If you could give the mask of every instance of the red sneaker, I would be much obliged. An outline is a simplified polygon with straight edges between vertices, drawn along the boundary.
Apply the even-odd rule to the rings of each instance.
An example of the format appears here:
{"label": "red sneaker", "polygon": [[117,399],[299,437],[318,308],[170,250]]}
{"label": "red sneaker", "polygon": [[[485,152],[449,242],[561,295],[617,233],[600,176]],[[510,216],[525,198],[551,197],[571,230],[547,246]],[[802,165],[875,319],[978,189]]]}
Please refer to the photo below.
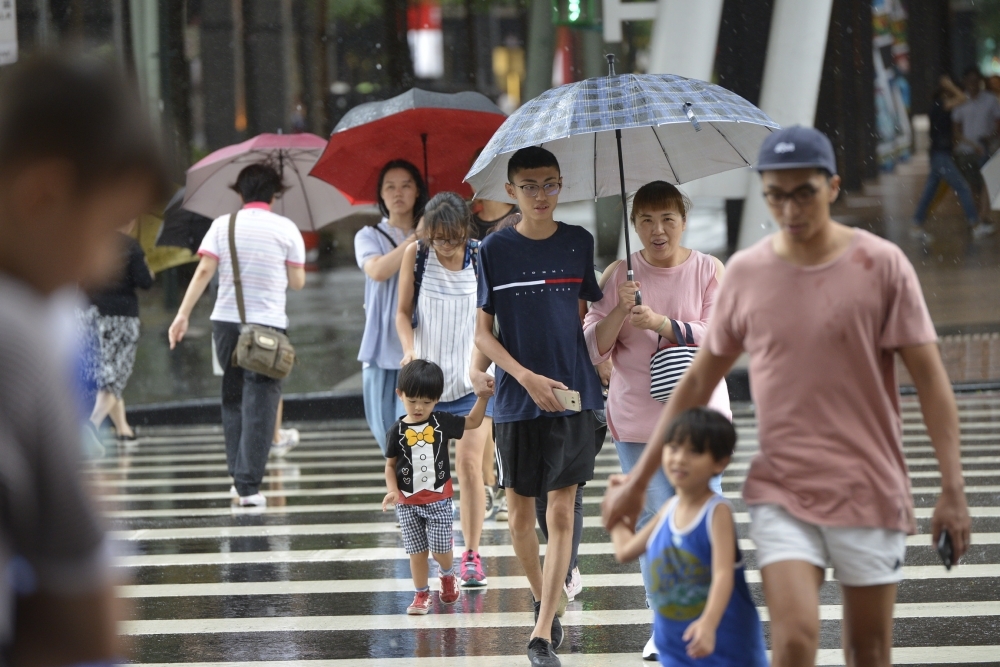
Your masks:
{"label": "red sneaker", "polygon": [[441,591],[439,597],[440,601],[445,604],[453,604],[460,598],[460,591],[456,577],[453,573],[452,575],[445,575],[440,577],[441,587]]}
{"label": "red sneaker", "polygon": [[416,591],[413,602],[407,607],[407,615],[426,615],[430,608],[430,591]]}

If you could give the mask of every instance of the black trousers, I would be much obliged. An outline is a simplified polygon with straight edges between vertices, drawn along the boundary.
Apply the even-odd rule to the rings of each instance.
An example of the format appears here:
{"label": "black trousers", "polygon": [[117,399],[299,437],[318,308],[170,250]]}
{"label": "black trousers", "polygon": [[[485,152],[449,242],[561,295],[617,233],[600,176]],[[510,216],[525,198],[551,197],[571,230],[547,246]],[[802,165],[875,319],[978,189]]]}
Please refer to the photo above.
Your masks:
{"label": "black trousers", "polygon": [[273,437],[277,410],[281,397],[281,381],[237,367],[230,361],[240,334],[240,324],[225,322],[213,321],[213,336],[219,361],[224,369],[222,384],[222,419],[226,449],[227,468],[240,496],[249,496],[258,492],[264,474]]}

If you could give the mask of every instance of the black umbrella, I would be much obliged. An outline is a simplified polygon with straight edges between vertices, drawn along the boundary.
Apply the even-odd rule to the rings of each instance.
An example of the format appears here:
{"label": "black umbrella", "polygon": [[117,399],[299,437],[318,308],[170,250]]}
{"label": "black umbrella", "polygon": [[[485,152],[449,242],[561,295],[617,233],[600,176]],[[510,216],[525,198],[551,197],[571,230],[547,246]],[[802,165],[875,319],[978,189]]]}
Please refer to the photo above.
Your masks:
{"label": "black umbrella", "polygon": [[157,247],[164,246],[187,248],[193,253],[197,252],[213,221],[212,219],[182,208],[186,188],[180,188],[171,199],[164,210],[163,223],[155,243]]}

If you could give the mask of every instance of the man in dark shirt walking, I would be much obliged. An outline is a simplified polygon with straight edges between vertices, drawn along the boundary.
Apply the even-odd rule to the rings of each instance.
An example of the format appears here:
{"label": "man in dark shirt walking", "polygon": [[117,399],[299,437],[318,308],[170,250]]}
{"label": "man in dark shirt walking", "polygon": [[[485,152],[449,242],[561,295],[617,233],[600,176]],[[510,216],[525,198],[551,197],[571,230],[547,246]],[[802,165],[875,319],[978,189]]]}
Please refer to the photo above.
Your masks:
{"label": "man in dark shirt walking", "polygon": [[953,123],[951,111],[966,101],[966,95],[946,76],[942,76],[939,86],[935,93],[929,116],[930,124],[930,172],[916,210],[910,235],[925,244],[933,241],[933,236],[927,232],[924,226],[930,206],[942,180],[948,183],[957,195],[971,229],[978,230],[979,220],[978,213],[971,189],[958,167],[953,157],[954,143]]}

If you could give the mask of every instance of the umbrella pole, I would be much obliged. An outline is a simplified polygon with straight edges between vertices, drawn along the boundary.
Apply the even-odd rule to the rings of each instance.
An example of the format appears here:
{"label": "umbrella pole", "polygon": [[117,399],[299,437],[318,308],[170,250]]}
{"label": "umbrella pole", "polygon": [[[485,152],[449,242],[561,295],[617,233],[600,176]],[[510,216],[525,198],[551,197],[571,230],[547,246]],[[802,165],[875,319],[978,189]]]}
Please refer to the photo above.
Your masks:
{"label": "umbrella pole", "polygon": [[[621,142],[622,133],[620,129],[615,129],[618,155],[618,161],[620,180],[624,230],[626,247],[627,281],[632,282],[634,277],[631,260],[630,236],[628,228],[627,201]],[[641,293],[637,290],[635,294],[635,305],[642,305]]]}
{"label": "umbrella pole", "polygon": [[430,190],[428,167],[427,141],[428,137],[428,133],[422,133],[421,136],[423,150],[424,170],[425,187]]}

